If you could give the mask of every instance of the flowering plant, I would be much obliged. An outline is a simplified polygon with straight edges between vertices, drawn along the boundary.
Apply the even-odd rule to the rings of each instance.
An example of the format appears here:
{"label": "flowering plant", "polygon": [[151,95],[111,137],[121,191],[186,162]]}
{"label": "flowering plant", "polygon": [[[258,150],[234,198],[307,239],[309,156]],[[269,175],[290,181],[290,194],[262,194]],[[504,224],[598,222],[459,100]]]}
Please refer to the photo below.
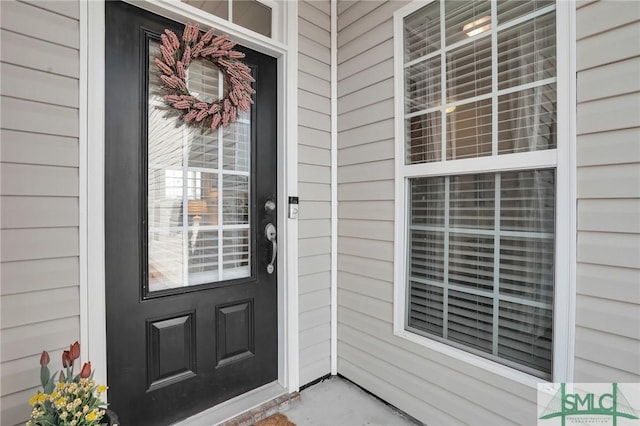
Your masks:
{"label": "flowering plant", "polygon": [[62,353],[62,365],[65,370],[60,371],[57,385],[55,382],[56,374],[50,374],[48,366],[50,360],[48,352],[43,351],[40,359],[41,371],[40,378],[43,389],[31,398],[29,402],[33,407],[27,426],[90,426],[103,424],[101,420],[105,414],[104,405],[99,396],[108,388],[104,385],[95,385],[90,361],[84,364],[79,374],[74,375],[74,363],[80,356],[80,344],[76,342]]}

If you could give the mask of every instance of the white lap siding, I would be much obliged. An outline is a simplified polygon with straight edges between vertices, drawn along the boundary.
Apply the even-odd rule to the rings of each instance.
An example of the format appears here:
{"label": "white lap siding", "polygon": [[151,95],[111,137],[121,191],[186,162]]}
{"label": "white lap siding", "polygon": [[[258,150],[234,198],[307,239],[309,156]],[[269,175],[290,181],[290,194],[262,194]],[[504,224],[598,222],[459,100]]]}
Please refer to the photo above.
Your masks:
{"label": "white lap siding", "polygon": [[0,271],[1,410],[0,423],[8,426],[25,423],[30,411],[28,400],[39,387],[39,360],[41,351],[47,349],[57,364],[64,347],[79,338],[79,291],[78,182],[79,28],[79,3],[75,1],[21,1],[0,1],[0,45],[1,105],[0,138],[1,142]]}
{"label": "white lap siding", "polygon": [[577,4],[577,147],[578,243],[575,372],[575,382],[640,382],[640,42],[640,1],[600,1]]}
{"label": "white lap siding", "polygon": [[299,226],[299,304],[300,384],[303,385],[330,373],[331,303],[330,287],[331,283],[331,120],[331,73],[330,0],[299,1],[298,40],[299,46],[298,125],[298,189],[300,201]]}

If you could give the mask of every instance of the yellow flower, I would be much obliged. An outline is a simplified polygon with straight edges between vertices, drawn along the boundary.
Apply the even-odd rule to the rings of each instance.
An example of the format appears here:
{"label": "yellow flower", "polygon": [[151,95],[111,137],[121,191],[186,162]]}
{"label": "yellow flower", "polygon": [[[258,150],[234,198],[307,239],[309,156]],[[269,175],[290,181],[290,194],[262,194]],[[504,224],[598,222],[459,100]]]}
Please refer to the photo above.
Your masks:
{"label": "yellow flower", "polygon": [[107,388],[108,387],[103,384],[102,384],[98,386],[97,390],[98,394],[100,394],[106,391]]}
{"label": "yellow flower", "polygon": [[49,400],[52,401],[56,399],[59,393],[57,391],[53,391],[49,396]]}
{"label": "yellow flower", "polygon": [[37,397],[37,401],[40,403],[41,403],[45,402],[47,398],[47,394],[41,393],[39,393]]}
{"label": "yellow flower", "polygon": [[38,394],[37,394],[33,396],[29,399],[29,403],[32,407],[36,403],[40,394],[39,392]]}
{"label": "yellow flower", "polygon": [[57,389],[59,389],[59,390],[65,387],[65,383],[63,382],[61,382],[57,384]]}
{"label": "yellow flower", "polygon": [[91,411],[86,415],[86,419],[89,421],[93,421],[97,419],[97,415],[95,411]]}
{"label": "yellow flower", "polygon": [[64,397],[60,397],[55,401],[54,405],[59,409],[65,406],[66,402],[66,400]]}

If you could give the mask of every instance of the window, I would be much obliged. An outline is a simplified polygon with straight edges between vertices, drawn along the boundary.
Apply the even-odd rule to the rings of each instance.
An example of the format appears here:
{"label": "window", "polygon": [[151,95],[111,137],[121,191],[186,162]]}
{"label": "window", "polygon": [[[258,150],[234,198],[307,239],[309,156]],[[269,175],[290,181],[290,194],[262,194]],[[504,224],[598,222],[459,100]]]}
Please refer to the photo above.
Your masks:
{"label": "window", "polygon": [[264,35],[268,37],[272,37],[272,7],[266,4],[264,0],[181,0],[181,1],[199,9],[217,16]]}
{"label": "window", "polygon": [[557,347],[555,325],[563,314],[557,312],[559,256],[559,218],[566,216],[564,204],[557,202],[567,196],[563,165],[559,161],[570,142],[559,137],[565,135],[558,98],[558,77],[556,23],[556,4],[552,1],[471,1],[435,1],[407,6],[396,13],[396,109],[397,259],[396,274],[400,290],[396,292],[396,332],[420,342],[437,341],[544,379],[552,378]]}
{"label": "window", "polygon": [[[156,40],[149,41],[148,134],[147,160],[148,186],[147,208],[148,230],[148,291],[153,292],[247,277],[251,275],[252,251],[250,237],[251,222],[249,205],[252,188],[250,176],[251,140],[251,113],[240,112],[238,121],[215,132],[204,134],[198,130],[176,126],[174,118],[167,115],[159,90],[161,85],[152,60],[158,56],[160,43]],[[219,69],[207,61],[199,59],[192,62],[188,70],[187,83],[191,93],[209,101],[225,91],[226,83]]]}

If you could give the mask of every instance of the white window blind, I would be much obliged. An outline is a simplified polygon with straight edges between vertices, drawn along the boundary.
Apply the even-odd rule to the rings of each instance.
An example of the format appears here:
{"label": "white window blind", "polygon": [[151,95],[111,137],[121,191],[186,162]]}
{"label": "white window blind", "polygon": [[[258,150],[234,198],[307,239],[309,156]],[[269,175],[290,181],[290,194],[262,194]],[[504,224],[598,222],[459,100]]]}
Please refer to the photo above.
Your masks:
{"label": "white window blind", "polygon": [[439,177],[410,178],[410,199],[412,210],[409,226],[411,256],[408,277],[410,283],[407,326],[418,333],[431,335],[467,346],[495,357],[524,364],[549,374],[552,355],[551,339],[553,304],[555,171],[547,169],[538,170]]}
{"label": "white window blind", "polygon": [[[406,290],[405,329],[543,378],[550,378],[552,373],[556,243],[556,169],[547,161],[528,154],[537,151],[553,151],[557,148],[556,41],[555,5],[553,1],[434,1],[403,18],[404,164],[400,166],[400,175],[406,186]],[[490,160],[509,154],[518,167],[511,170],[502,161],[498,172]],[[455,173],[433,174],[429,164],[439,163],[439,171],[462,160]]]}

